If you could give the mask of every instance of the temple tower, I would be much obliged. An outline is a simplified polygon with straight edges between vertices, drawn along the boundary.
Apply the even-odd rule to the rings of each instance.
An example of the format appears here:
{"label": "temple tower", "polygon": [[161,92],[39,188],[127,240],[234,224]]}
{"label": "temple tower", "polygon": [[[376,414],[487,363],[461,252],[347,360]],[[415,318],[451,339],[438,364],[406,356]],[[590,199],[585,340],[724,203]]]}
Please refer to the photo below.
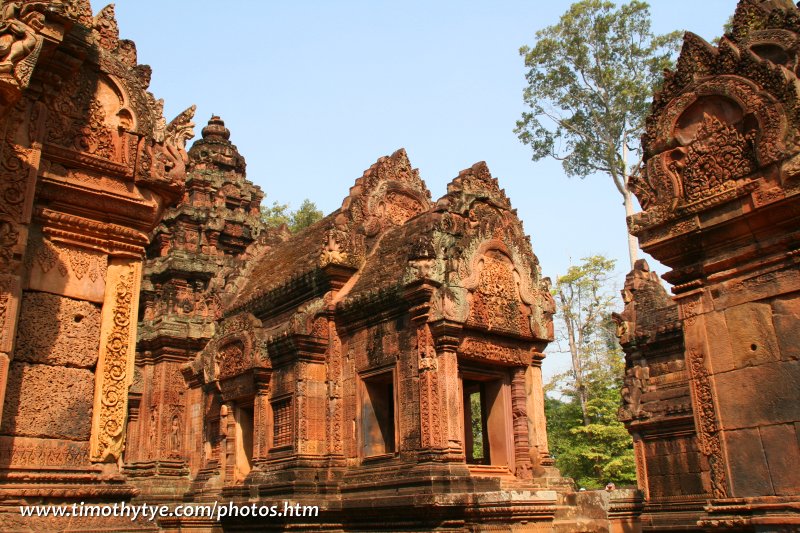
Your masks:
{"label": "temple tower", "polygon": [[230,133],[219,116],[212,116],[202,131],[202,138],[196,141],[190,150],[185,192],[181,204],[166,211],[162,223],[156,228],[144,265],[136,358],[137,379],[130,393],[129,433],[132,444],[125,456],[126,472],[143,492],[142,498],[148,501],[161,497],[173,500],[188,488],[190,472],[195,475],[199,468],[201,450],[188,445],[195,440],[187,428],[196,428],[199,420],[199,404],[190,409],[189,389],[179,368],[202,350],[215,331],[215,322],[221,318],[222,306],[235,290],[238,277],[244,270],[247,260],[262,246],[265,236],[260,218],[261,189],[246,178],[244,159],[229,139]]}

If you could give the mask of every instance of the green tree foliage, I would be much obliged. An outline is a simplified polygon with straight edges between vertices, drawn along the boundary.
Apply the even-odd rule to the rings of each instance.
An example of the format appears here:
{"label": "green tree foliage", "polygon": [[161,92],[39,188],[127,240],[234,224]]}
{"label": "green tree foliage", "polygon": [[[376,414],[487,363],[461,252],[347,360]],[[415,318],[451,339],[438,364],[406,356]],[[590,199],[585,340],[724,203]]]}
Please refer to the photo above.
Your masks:
{"label": "green tree foliage", "polygon": [[474,393],[469,396],[470,404],[470,416],[471,428],[473,439],[473,444],[472,457],[483,459],[484,457],[483,442],[484,437],[483,432],[482,407],[479,393]]}
{"label": "green tree foliage", "polygon": [[311,200],[305,199],[297,210],[293,211],[289,211],[289,204],[281,204],[275,200],[271,207],[261,206],[261,216],[262,220],[268,227],[275,228],[285,224],[293,234],[309,226],[323,218],[323,214]]}
{"label": "green tree foliage", "polygon": [[297,210],[292,213],[292,221],[290,225],[290,229],[292,232],[296,232],[309,226],[322,219],[324,214],[316,207],[315,203],[306,198]]}
{"label": "green tree foliage", "polygon": [[[663,36],[651,33],[648,3],[637,0],[618,6],[606,0],[583,0],[573,4],[556,24],[538,31],[534,47],[523,46],[519,51],[525,58],[527,86],[524,91],[524,102],[530,108],[517,123],[515,131],[521,141],[531,147],[533,160],[551,157],[560,160],[567,175],[584,178],[597,172],[609,175],[621,195],[628,215],[633,213],[632,197],[627,188],[631,170],[638,173],[641,160],[640,138],[655,87],[661,84],[663,69],[672,67],[680,36],[677,31]],[[632,267],[638,250],[636,239],[629,235],[629,249]]]}
{"label": "green tree foliage", "polygon": [[261,207],[261,219],[269,228],[277,228],[284,224],[288,227],[291,221],[291,214],[288,212],[289,206],[288,204],[281,204],[275,200],[271,207],[263,205]]}
{"label": "green tree foliage", "polygon": [[609,283],[615,262],[602,256],[584,258],[582,264],[571,266],[565,275],[558,278],[554,291],[558,309],[559,341],[566,341],[572,364],[569,370],[553,377],[546,387],[548,394],[545,403],[550,448],[562,473],[574,479],[581,486],[587,488],[599,488],[610,482],[620,485],[635,483],[635,465],[631,439],[623,424],[617,420],[624,369],[623,357],[615,336],[610,314],[615,305]]}

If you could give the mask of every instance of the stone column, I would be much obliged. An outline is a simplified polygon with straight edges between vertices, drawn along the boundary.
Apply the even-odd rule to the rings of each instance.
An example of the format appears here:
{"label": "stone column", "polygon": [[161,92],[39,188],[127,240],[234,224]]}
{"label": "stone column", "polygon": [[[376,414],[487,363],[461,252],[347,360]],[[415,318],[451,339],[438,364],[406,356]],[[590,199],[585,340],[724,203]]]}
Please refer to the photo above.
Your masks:
{"label": "stone column", "polygon": [[[42,142],[44,122],[47,113],[42,102],[23,101],[22,105],[2,109],[4,137],[0,141],[0,161],[3,171],[0,181],[0,285],[0,420],[3,413],[10,363],[12,359],[22,298],[24,267],[23,260],[27,251],[37,178],[41,162]],[[17,144],[29,139],[29,145]],[[28,134],[21,134],[26,128]]]}
{"label": "stone column", "polygon": [[253,420],[254,431],[253,440],[253,455],[252,457],[254,466],[260,460],[266,459],[269,448],[269,432],[272,431],[272,425],[270,413],[271,409],[269,404],[270,390],[269,376],[267,374],[264,379],[256,379],[256,394],[254,399],[253,412],[254,419]]}
{"label": "stone column", "polygon": [[511,396],[512,402],[513,426],[515,473],[518,478],[528,479],[532,478],[531,447],[529,439],[526,386],[526,367],[515,367],[512,371]]}
{"label": "stone column", "polygon": [[219,444],[219,449],[220,471],[223,472],[224,484],[227,485],[234,483],[235,455],[235,435],[236,435],[234,410],[235,406],[233,402],[227,402],[221,406],[220,413],[220,432],[222,437]]}
{"label": "stone column", "polygon": [[544,396],[541,363],[542,365],[543,354],[534,354],[532,363],[525,371],[525,387],[527,398],[526,404],[527,412],[529,441],[531,448],[531,458],[533,462],[545,466],[551,466],[555,463],[549,453],[547,438],[546,421],[544,409]]}
{"label": "stone column", "polygon": [[457,349],[459,342],[460,324],[443,320],[429,325],[421,325],[423,338],[419,340],[423,349],[420,355],[424,355],[420,361],[420,388],[421,414],[426,411],[426,416],[422,417],[422,434],[428,436],[429,446],[442,461],[464,461],[465,455],[463,444],[463,400],[460,390],[458,372]]}
{"label": "stone column", "polygon": [[711,365],[708,339],[714,335],[727,338],[725,328],[708,328],[706,313],[713,309],[713,305],[703,290],[699,289],[682,294],[676,297],[679,308],[680,317],[683,322],[686,367],[688,371],[699,450],[707,458],[710,470],[711,491],[715,498],[727,498],[730,493],[729,481],[727,474],[725,444],[722,438],[715,388],[713,384],[713,370]]}

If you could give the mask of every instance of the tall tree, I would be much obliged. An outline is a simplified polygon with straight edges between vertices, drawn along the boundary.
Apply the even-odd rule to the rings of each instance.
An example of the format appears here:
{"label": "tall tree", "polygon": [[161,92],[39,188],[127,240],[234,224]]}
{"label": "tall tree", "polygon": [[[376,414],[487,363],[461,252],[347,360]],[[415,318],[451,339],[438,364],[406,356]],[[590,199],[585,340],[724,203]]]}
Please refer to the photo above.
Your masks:
{"label": "tall tree", "polygon": [[571,357],[571,369],[552,378],[547,387],[548,393],[558,392],[558,398],[548,397],[545,405],[551,446],[559,467],[564,474],[574,478],[583,487],[599,487],[610,481],[623,484],[635,481],[635,468],[631,439],[623,425],[617,419],[624,368],[623,357],[615,336],[610,315],[615,303],[609,283],[615,262],[602,256],[593,256],[583,260],[582,264],[571,266],[565,275],[559,277],[554,290],[557,307],[557,322],[560,342],[565,340]]}
{"label": "tall tree", "polygon": [[[596,173],[608,174],[623,199],[626,215],[634,214],[633,200],[627,186],[631,176],[639,171],[642,156],[639,142],[654,88],[661,83],[663,70],[671,67],[680,37],[679,32],[656,36],[650,30],[649,4],[636,0],[618,7],[612,2],[601,0],[583,0],[573,4],[556,24],[538,31],[534,47],[523,46],[519,51],[525,58],[527,86],[524,91],[524,102],[530,108],[517,123],[515,131],[522,142],[531,146],[533,160],[551,157],[561,161],[566,174],[583,178]],[[628,243],[631,268],[637,256],[638,244],[636,238],[629,234]]]}
{"label": "tall tree", "polygon": [[571,358],[571,368],[568,374],[562,378],[572,390],[579,401],[584,425],[589,425],[589,374],[593,372],[607,371],[611,365],[609,358],[619,351],[616,346],[609,346],[606,334],[607,322],[610,316],[614,299],[607,287],[615,265],[615,261],[601,256],[593,256],[583,259],[583,264],[570,266],[566,274],[557,278],[555,289],[560,336],[566,341]]}

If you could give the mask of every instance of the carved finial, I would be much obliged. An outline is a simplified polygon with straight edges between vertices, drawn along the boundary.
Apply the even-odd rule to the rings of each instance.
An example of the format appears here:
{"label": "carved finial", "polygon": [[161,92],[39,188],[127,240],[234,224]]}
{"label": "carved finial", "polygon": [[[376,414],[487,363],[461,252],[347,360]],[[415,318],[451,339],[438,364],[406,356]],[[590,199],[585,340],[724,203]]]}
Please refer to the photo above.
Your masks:
{"label": "carved finial", "polygon": [[325,244],[319,258],[319,265],[322,267],[329,264],[342,264],[346,262],[348,253],[341,251],[339,240],[340,237],[335,229],[329,229],[325,235]]}
{"label": "carved finial", "polygon": [[202,129],[201,134],[203,139],[209,139],[220,138],[226,140],[228,140],[230,136],[230,130],[226,128],[223,120],[218,116],[212,115],[207,125]]}
{"label": "carved finial", "polygon": [[231,132],[225,125],[224,121],[217,115],[213,114],[201,132],[202,138],[195,142],[189,152],[190,159],[196,164],[206,165],[215,168],[232,169],[243,175],[245,174],[246,164],[244,157],[239,153],[237,148],[229,140]]}

